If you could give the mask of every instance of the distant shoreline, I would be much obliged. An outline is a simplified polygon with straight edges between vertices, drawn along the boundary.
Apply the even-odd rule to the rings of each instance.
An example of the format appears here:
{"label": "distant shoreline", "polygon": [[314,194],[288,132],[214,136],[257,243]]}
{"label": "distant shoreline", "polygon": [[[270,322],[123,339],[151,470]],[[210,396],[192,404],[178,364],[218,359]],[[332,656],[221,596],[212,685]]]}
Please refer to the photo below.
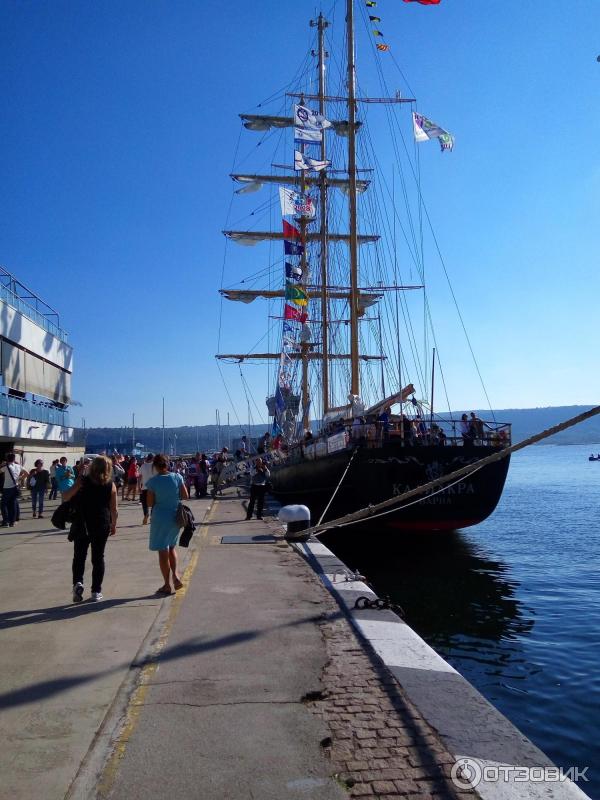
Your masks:
{"label": "distant shoreline", "polygon": [[[164,432],[165,448],[169,450],[173,444],[177,453],[189,453],[199,451],[213,452],[224,446],[235,446],[243,434],[255,438],[270,430],[272,422],[268,421],[250,426],[233,425],[217,427],[213,425],[167,427]],[[481,409],[464,409],[468,412],[472,410],[485,421],[509,422],[512,426],[512,442],[516,443],[556,425],[594,407],[593,405],[546,407],[526,409],[501,409],[492,411]],[[97,448],[106,449],[117,449],[130,452],[133,434],[137,443],[141,443],[147,451],[157,452],[162,449],[163,431],[160,426],[140,428],[103,426],[88,428],[84,431],[77,429],[85,435],[87,452],[98,452]],[[600,418],[595,417],[575,427],[562,432],[539,444],[543,445],[586,445],[600,453]],[[459,419],[462,411],[452,411],[452,417]],[[450,412],[440,412],[438,416],[448,418]]]}

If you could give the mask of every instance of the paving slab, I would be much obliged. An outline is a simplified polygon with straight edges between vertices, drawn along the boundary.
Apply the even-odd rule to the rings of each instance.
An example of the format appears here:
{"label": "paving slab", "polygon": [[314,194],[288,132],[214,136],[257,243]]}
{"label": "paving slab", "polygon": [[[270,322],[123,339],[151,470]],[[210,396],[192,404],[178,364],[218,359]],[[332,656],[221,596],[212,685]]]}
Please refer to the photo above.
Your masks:
{"label": "paving slab", "polygon": [[[49,518],[57,503],[48,504],[46,519],[34,520],[24,501],[21,521],[14,528],[0,529],[0,736],[3,743],[0,753],[0,797],[15,800],[63,800],[95,740],[108,713],[165,604],[169,602],[152,594],[161,582],[156,555],[147,549],[148,527],[143,528],[141,506],[130,501],[120,503],[118,534],[109,540],[106,552],[107,569],[103,588],[104,602],[71,604],[71,574],[72,544],[67,541],[66,533],[52,528]],[[197,518],[202,518],[210,501],[192,499],[191,505]],[[88,561],[86,594],[88,598],[90,566]],[[191,555],[180,549],[185,559]]]}
{"label": "paving slab", "polygon": [[242,539],[243,544],[221,545],[221,537],[229,535],[263,535],[274,531],[261,521],[244,521],[244,509],[234,490],[216,499],[207,520],[198,561],[186,595],[144,691],[124,727],[124,737],[117,745],[100,781],[97,797],[125,800],[162,798],[165,793],[213,800],[307,798],[334,799],[348,796],[336,780],[320,743],[328,737],[329,730],[308,707],[305,698],[319,692],[327,655],[320,627],[325,592],[315,592],[315,575],[282,540],[257,545]]}

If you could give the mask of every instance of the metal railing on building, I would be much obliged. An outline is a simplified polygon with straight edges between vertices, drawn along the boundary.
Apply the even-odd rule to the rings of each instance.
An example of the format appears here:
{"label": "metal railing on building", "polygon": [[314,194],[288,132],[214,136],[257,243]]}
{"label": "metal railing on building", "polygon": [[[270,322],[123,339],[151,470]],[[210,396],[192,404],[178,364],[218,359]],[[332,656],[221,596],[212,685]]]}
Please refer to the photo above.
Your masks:
{"label": "metal railing on building", "polygon": [[67,411],[43,404],[12,396],[4,395],[0,395],[0,415],[1,415],[43,423],[67,427],[69,426],[69,415]]}
{"label": "metal railing on building", "polygon": [[0,266],[0,299],[28,318],[60,340],[64,342],[68,341],[67,333],[61,327],[58,313],[50,306],[4,268]]}

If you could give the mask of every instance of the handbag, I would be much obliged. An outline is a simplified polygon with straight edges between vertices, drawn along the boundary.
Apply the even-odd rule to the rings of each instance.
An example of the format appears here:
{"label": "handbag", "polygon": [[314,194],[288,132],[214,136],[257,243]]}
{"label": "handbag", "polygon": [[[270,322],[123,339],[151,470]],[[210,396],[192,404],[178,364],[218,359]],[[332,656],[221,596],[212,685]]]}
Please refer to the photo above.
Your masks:
{"label": "handbag", "polygon": [[180,528],[184,528],[188,521],[188,512],[192,513],[189,508],[180,502],[178,505],[175,518],[177,526]]}
{"label": "handbag", "polygon": [[[22,495],[22,491],[20,487],[19,487],[12,471],[10,467],[11,466],[7,464],[7,469],[13,482],[16,493],[17,498],[21,496]],[[7,488],[9,487],[5,487],[3,488]]]}
{"label": "handbag", "polygon": [[182,532],[179,541],[179,546],[184,547],[189,547],[190,542],[195,529],[195,525],[187,525]]}
{"label": "handbag", "polygon": [[51,518],[51,522],[54,527],[62,530],[66,530],[67,525],[76,522],[78,515],[78,508],[73,499],[72,500],[61,503],[55,510]]}

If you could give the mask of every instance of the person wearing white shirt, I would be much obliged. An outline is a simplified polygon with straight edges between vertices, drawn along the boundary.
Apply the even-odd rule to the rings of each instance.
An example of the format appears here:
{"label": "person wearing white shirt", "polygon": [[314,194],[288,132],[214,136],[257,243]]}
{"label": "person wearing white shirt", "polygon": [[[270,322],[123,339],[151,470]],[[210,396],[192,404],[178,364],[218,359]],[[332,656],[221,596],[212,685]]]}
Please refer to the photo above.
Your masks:
{"label": "person wearing white shirt", "polygon": [[15,453],[7,453],[6,460],[0,468],[0,472],[3,476],[2,503],[1,502],[2,524],[3,527],[13,527],[17,518],[18,510],[18,496],[23,468],[15,462]]}
{"label": "person wearing white shirt", "polygon": [[143,519],[143,525],[148,524],[149,515],[149,511],[147,503],[147,494],[146,483],[156,474],[153,465],[154,455],[148,454],[139,469],[139,478],[140,500],[142,507],[144,516]]}

